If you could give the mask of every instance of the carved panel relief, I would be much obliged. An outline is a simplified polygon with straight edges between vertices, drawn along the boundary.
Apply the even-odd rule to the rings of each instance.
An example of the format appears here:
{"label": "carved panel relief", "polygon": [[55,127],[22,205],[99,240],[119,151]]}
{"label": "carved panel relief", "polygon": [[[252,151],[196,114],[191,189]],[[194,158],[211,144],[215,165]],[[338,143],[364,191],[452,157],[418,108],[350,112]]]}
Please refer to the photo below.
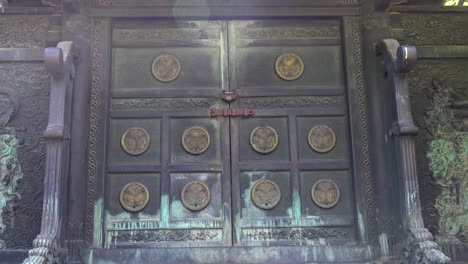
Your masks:
{"label": "carved panel relief", "polygon": [[468,208],[463,204],[464,200],[463,195],[468,190],[463,190],[465,185],[467,172],[460,171],[468,167],[466,159],[468,153],[464,147],[467,131],[466,126],[467,120],[465,103],[468,98],[468,94],[465,92],[468,86],[468,78],[465,74],[468,70],[468,60],[447,60],[436,59],[432,60],[420,60],[415,69],[410,73],[409,84],[416,125],[421,128],[416,143],[418,148],[417,157],[418,174],[420,187],[420,195],[425,226],[435,235],[437,242],[466,242],[466,233],[461,227],[468,222]]}
{"label": "carved panel relief", "polygon": [[0,28],[2,29],[0,33],[0,48],[23,48],[46,47],[46,35],[48,24],[47,17],[43,16],[28,16],[4,16],[0,17]]}
{"label": "carved panel relief", "polygon": [[[5,241],[5,247],[9,249],[19,249],[31,247],[32,241],[39,232],[41,220],[44,167],[46,145],[42,137],[43,132],[47,123],[49,96],[49,77],[42,63],[0,63],[0,86],[9,87],[14,90],[17,97],[18,107],[6,129],[2,127],[3,142],[2,147],[16,145],[17,159],[17,168],[13,173],[22,173],[22,179],[17,182],[14,193],[15,199],[9,199],[1,210],[3,222],[5,229],[0,234],[0,239]],[[11,132],[5,134],[7,130]],[[16,138],[11,137],[16,134]],[[1,112],[2,116],[6,113]]]}

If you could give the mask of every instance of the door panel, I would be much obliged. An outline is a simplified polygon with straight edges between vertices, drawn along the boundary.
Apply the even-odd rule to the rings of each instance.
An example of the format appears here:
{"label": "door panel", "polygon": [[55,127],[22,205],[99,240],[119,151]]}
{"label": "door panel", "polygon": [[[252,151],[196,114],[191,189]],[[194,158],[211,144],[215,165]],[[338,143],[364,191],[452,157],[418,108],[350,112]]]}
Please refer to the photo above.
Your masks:
{"label": "door panel", "polygon": [[285,245],[309,243],[308,241],[321,238],[330,241],[340,241],[354,239],[354,217],[350,149],[350,137],[345,95],[345,85],[339,21],[330,20],[313,21],[303,20],[269,20],[230,22],[229,29],[230,86],[240,97],[230,105],[234,108],[248,107],[255,110],[255,117],[247,119],[231,119],[231,136],[234,231],[234,245]]}
{"label": "door panel", "polygon": [[211,119],[208,115],[211,108],[227,108],[228,104],[220,99],[221,90],[227,88],[226,22],[212,22],[191,21],[178,22],[160,21],[116,21],[113,26],[113,51],[111,75],[111,108],[109,114],[107,169],[105,213],[105,245],[114,247],[129,246],[197,247],[231,245],[231,223],[229,119]]}

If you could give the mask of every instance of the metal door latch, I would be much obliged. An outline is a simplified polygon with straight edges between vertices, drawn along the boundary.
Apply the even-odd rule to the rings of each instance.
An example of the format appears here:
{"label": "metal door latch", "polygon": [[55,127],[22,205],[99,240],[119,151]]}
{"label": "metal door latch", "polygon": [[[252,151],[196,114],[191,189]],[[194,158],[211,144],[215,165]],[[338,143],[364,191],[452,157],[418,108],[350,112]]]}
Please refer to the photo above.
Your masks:
{"label": "metal door latch", "polygon": [[237,97],[237,92],[236,90],[232,91],[223,90],[223,93],[221,97],[224,101],[229,102],[230,102],[234,101]]}
{"label": "metal door latch", "polygon": [[255,113],[255,111],[251,109],[246,108],[236,109],[218,109],[214,108],[216,109],[211,109],[210,114],[211,117],[249,117],[254,115]]}

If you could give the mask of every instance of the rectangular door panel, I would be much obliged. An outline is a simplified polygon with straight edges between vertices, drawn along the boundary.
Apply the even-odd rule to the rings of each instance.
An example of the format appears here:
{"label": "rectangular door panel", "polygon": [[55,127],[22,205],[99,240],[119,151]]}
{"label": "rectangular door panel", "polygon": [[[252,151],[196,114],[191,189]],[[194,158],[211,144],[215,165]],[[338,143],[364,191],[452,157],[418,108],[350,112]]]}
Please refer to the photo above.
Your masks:
{"label": "rectangular door panel", "polygon": [[311,243],[312,240],[323,239],[330,242],[355,240],[354,221],[355,213],[352,184],[349,125],[347,112],[340,23],[336,20],[270,20],[229,22],[230,87],[238,94],[237,100],[230,104],[232,108],[248,107],[255,111],[255,117],[231,120],[232,179],[233,191],[232,195],[234,211],[234,244],[243,246],[272,245],[295,245]]}
{"label": "rectangular door panel", "polygon": [[198,21],[173,22],[169,21],[116,21],[113,26],[113,51],[111,74],[111,98],[109,115],[107,145],[107,164],[105,214],[105,246],[110,247],[146,246],[161,247],[205,247],[231,245],[231,200],[229,126],[229,119],[210,119],[209,115],[211,108],[228,108],[228,104],[220,99],[221,89],[226,89],[227,81],[226,23],[215,21],[206,22]]}

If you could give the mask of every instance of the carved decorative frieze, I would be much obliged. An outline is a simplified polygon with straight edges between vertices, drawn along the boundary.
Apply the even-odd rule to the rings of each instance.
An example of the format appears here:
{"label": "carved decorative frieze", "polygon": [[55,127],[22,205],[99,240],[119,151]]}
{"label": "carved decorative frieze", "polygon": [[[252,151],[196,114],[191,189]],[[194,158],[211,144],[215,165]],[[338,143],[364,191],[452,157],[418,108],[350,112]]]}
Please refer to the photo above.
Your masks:
{"label": "carved decorative frieze", "polygon": [[219,100],[210,98],[140,98],[136,99],[112,99],[111,106],[113,110],[127,110],[150,109],[175,109],[188,108],[192,109],[197,108],[209,108],[215,104]]}
{"label": "carved decorative frieze", "polygon": [[352,43],[354,66],[356,82],[356,88],[358,97],[359,109],[361,152],[361,169],[363,174],[365,195],[367,220],[366,229],[371,240],[375,241],[377,237],[377,228],[376,219],[373,182],[371,169],[369,149],[368,126],[367,100],[364,79],[361,44],[361,34],[360,19],[353,19],[351,22],[352,34],[353,38]]}
{"label": "carved decorative frieze", "polygon": [[0,23],[1,27],[0,36],[0,48],[26,48],[45,47],[46,43],[48,26],[48,21],[46,16],[39,16],[26,15],[22,16],[4,16],[0,17]]}
{"label": "carved decorative frieze", "polygon": [[251,240],[265,241],[266,240],[309,240],[328,239],[333,238],[337,239],[342,238],[346,238],[349,232],[333,228],[303,228],[299,229],[287,228],[278,228],[276,229],[267,230],[259,229],[242,229],[243,236]]}
{"label": "carved decorative frieze", "polygon": [[97,150],[98,130],[100,106],[102,102],[101,94],[103,88],[105,62],[104,57],[107,47],[104,46],[104,36],[106,27],[109,23],[105,20],[96,19],[94,21],[92,33],[91,58],[91,98],[90,100],[89,135],[88,168],[87,198],[86,211],[86,226],[85,239],[88,243],[92,242],[94,229],[94,210],[95,194],[97,170]]}
{"label": "carved decorative frieze", "polygon": [[340,33],[339,26],[337,25],[316,25],[318,26],[300,27],[292,27],[250,28],[245,28],[238,31],[238,39],[258,39],[269,40],[290,39],[301,40],[301,39],[326,38],[338,38]]}
{"label": "carved decorative frieze", "polygon": [[137,243],[152,242],[156,243],[165,242],[186,242],[209,241],[220,241],[222,238],[222,229],[218,230],[214,229],[212,230],[190,229],[188,230],[146,230],[118,231],[112,231],[111,242],[116,244],[121,243]]}
{"label": "carved decorative frieze", "polygon": [[401,14],[401,24],[404,30],[405,36],[405,41],[414,45],[459,45],[468,44],[468,27],[466,26],[467,20],[465,14],[420,14],[410,13],[410,14]]}
{"label": "carved decorative frieze", "polygon": [[251,105],[257,108],[274,108],[297,107],[307,107],[320,106],[335,105],[339,105],[344,103],[344,96],[292,96],[290,97],[255,97],[246,99],[242,98],[241,99],[242,104]]}
{"label": "carved decorative frieze", "polygon": [[219,29],[215,28],[173,28],[159,29],[155,28],[139,29],[118,29],[113,30],[113,40],[122,41],[154,40],[155,41],[166,40],[191,41],[195,40],[216,39],[220,39],[220,33]]}

